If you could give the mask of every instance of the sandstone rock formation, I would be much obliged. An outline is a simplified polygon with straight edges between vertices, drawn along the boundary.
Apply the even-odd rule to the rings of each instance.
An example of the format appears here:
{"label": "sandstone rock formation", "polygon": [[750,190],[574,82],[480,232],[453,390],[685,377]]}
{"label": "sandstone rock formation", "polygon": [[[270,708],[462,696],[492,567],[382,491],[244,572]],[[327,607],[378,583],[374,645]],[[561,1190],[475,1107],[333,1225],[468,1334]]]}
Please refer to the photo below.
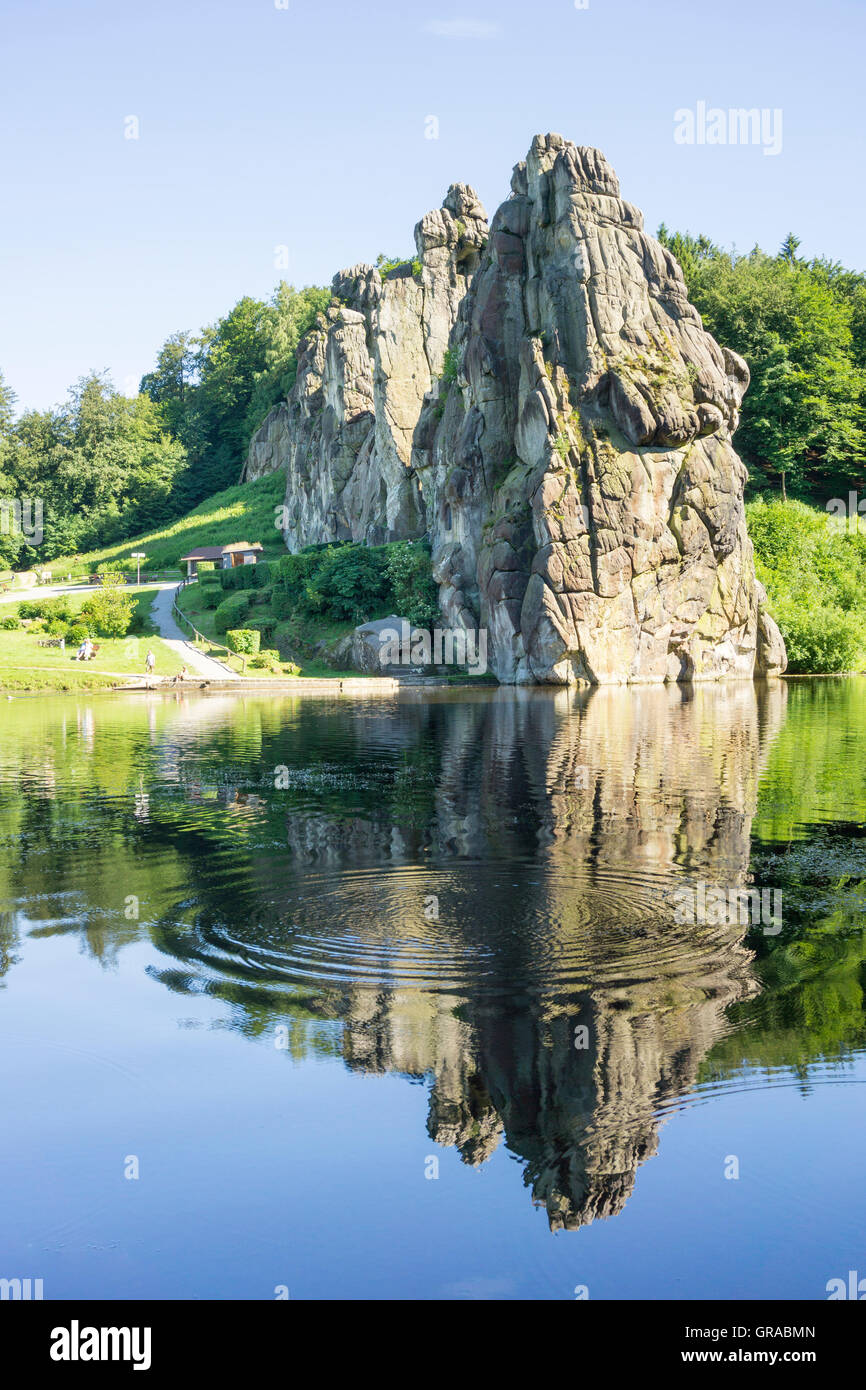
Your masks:
{"label": "sandstone rock formation", "polygon": [[745,362],[705,333],[674,257],[643,231],[641,213],[620,198],[616,177],[600,153],[551,135],[536,137],[488,231],[479,199],[466,185],[452,185],[441,210],[428,214],[415,230],[419,261],[381,276],[367,265],[337,275],[332,305],[301,347],[297,385],[252,442],[258,469],[280,457],[287,468],[288,548],[334,539],[376,542],[427,534],[446,625],[487,629],[491,668],[503,682],[603,683],[654,682],[776,675],[785,669],[784,645],[757,583],[742,503],[746,472],[731,443],[749,374]]}

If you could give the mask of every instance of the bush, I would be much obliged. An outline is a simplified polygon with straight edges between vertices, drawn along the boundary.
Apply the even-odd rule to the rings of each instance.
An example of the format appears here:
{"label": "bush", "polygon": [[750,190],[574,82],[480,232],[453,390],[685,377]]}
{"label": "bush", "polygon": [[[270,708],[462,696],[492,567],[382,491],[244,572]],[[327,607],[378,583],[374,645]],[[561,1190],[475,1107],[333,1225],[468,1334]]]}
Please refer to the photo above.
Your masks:
{"label": "bush", "polygon": [[255,656],[259,653],[260,643],[260,634],[258,630],[252,629],[231,629],[226,631],[226,642],[230,650],[236,653]]}
{"label": "bush", "polygon": [[[276,619],[268,616],[260,617],[255,616],[247,619],[247,626],[252,629],[259,631],[263,641],[270,641],[276,624]],[[253,609],[254,613],[258,610]]]}
{"label": "bush", "polygon": [[866,535],[837,528],[827,513],[798,502],[756,502],[747,505],[747,525],[755,548],[757,576],[767,589],[770,610],[779,624],[788,652],[790,672],[823,674],[862,669],[866,660]]}
{"label": "bush", "polygon": [[385,547],[387,553],[386,568],[393,594],[395,612],[406,619],[414,626],[430,628],[440,622],[440,611],[438,601],[438,587],[433,579],[429,546],[424,541],[403,541]]}
{"label": "bush", "polygon": [[68,621],[72,619],[73,612],[69,598],[65,596],[53,598],[48,597],[39,599],[25,600],[18,604],[18,615],[22,618],[43,618],[47,620],[58,619]]}
{"label": "bush", "polygon": [[87,599],[80,609],[81,620],[87,623],[100,637],[120,637],[126,634],[131,624],[135,607],[135,600],[114,587],[109,587]]}
{"label": "bush", "polygon": [[392,596],[386,568],[386,557],[383,549],[351,544],[337,547],[327,551],[305,587],[305,602],[311,612],[326,615],[337,621],[360,623],[388,604]]}
{"label": "bush", "polygon": [[216,565],[214,561],[210,560],[202,560],[197,562],[197,573],[200,580],[204,573],[211,574],[216,572]]}
{"label": "bush", "polygon": [[71,644],[79,645],[90,634],[87,626],[81,623],[74,623],[69,625],[66,631],[66,640]]}
{"label": "bush", "polygon": [[199,564],[199,582],[204,587],[214,588],[218,590],[221,588],[221,578],[223,571],[218,570],[214,567],[208,570],[202,570],[202,566]]}
{"label": "bush", "polygon": [[798,604],[795,599],[787,599],[777,605],[776,616],[785,639],[788,656],[788,669],[794,673],[831,673],[861,670],[864,663],[864,633],[863,618],[857,615],[827,608],[811,608]]}
{"label": "bush", "polygon": [[252,595],[247,593],[234,593],[221,600],[214,613],[214,625],[216,633],[224,633],[231,627],[239,627],[247,615],[252,603]]}
{"label": "bush", "polygon": [[9,631],[17,630],[19,627],[19,619],[14,616],[4,616],[0,621],[0,630]]}
{"label": "bush", "polygon": [[273,649],[261,649],[258,654],[253,657],[249,663],[251,667],[259,669],[263,668],[280,671],[280,656],[278,651]]}
{"label": "bush", "polygon": [[97,576],[103,588],[116,588],[124,584],[126,577],[124,568],[119,560],[108,563],[103,563],[97,569]]}
{"label": "bush", "polygon": [[220,586],[215,584],[208,584],[200,587],[200,592],[198,596],[200,604],[204,609],[213,610],[217,609],[223,601],[223,592]]}
{"label": "bush", "polygon": [[264,588],[268,586],[271,582],[271,565],[265,561],[259,561],[255,566],[247,567],[252,569],[255,587]]}
{"label": "bush", "polygon": [[294,596],[282,588],[274,588],[271,600],[271,608],[277,620],[281,620],[290,617],[296,606]]}

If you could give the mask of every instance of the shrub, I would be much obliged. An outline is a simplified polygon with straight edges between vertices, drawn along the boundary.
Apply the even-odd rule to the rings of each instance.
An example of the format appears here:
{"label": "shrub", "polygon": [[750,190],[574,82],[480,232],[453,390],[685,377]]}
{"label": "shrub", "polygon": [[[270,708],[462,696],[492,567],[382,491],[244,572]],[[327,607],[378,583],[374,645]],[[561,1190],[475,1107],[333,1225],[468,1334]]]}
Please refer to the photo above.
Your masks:
{"label": "shrub", "polygon": [[254,566],[250,567],[253,573],[255,586],[259,588],[266,588],[271,582],[271,565],[265,561],[260,561]]}
{"label": "shrub", "polygon": [[204,573],[212,574],[216,572],[216,565],[214,561],[210,560],[202,560],[197,562],[197,573],[200,580]]}
{"label": "shrub", "polygon": [[108,563],[103,563],[97,569],[97,577],[104,588],[116,588],[125,583],[125,571],[119,560]]}
{"label": "shrub", "polygon": [[90,634],[87,626],[81,623],[74,623],[69,625],[66,631],[66,640],[71,644],[79,645]]}
{"label": "shrub", "polygon": [[286,616],[302,603],[307,583],[321,563],[330,546],[308,548],[300,552],[284,556],[280,559],[274,579],[274,585],[276,592],[282,591],[287,597],[287,605]]}
{"label": "shrub", "polygon": [[226,591],[232,591],[237,590],[240,586],[240,571],[234,567],[229,569],[220,569],[219,574],[219,582],[222,589]]}
{"label": "shrub", "polygon": [[87,599],[80,609],[80,617],[101,637],[120,637],[126,634],[131,624],[136,602],[115,587],[109,587]]}
{"label": "shrub", "polygon": [[450,385],[457,380],[459,369],[459,354],[457,349],[448,347],[444,355],[441,376],[442,380]]}
{"label": "shrub", "polygon": [[236,593],[230,595],[222,600],[217,607],[214,614],[214,625],[216,633],[225,633],[229,627],[239,627],[246,617],[252,602],[252,596],[247,593]]}
{"label": "shrub", "polygon": [[427,628],[433,627],[441,619],[438,601],[438,587],[433,579],[429,546],[424,541],[404,541],[387,546],[386,569],[393,593],[394,607],[397,614],[407,619],[412,625]]}
{"label": "shrub", "polygon": [[843,611],[825,608],[811,608],[797,603],[796,599],[788,598],[777,605],[776,615],[786,642],[789,670],[795,673],[817,673],[848,672],[862,669],[864,660],[864,630],[862,617]]}
{"label": "shrub", "polygon": [[260,632],[254,629],[231,629],[226,631],[226,641],[230,650],[238,654],[253,655],[258,654],[260,646]]}
{"label": "shrub", "polygon": [[270,640],[276,625],[276,619],[271,617],[253,618],[247,619],[247,626],[258,631],[264,641]]}
{"label": "shrub", "polygon": [[777,619],[788,649],[789,670],[798,673],[829,673],[862,669],[866,657],[866,535],[836,528],[827,513],[797,502],[767,504],[760,500],[747,506],[748,527],[755,547],[757,576],[767,589],[771,612]]}
{"label": "shrub", "polygon": [[19,627],[19,619],[14,616],[4,616],[0,621],[0,630],[8,631],[17,630]]}
{"label": "shrub", "polygon": [[47,620],[58,619],[68,621],[72,619],[73,613],[70,601],[66,595],[54,598],[48,597],[22,601],[18,606],[18,615],[22,618],[43,618]]}
{"label": "shrub", "polygon": [[294,596],[281,588],[274,588],[271,600],[271,607],[276,619],[280,620],[290,616],[296,605]]}
{"label": "shrub", "polygon": [[213,584],[209,584],[202,587],[199,598],[202,607],[206,609],[215,610],[223,601],[223,590],[217,585]]}
{"label": "shrub", "polygon": [[218,570],[214,567],[208,570],[203,570],[200,564],[199,569],[198,576],[200,584],[204,587],[221,589],[221,576],[224,571]]}
{"label": "shrub", "polygon": [[280,656],[278,651],[273,649],[260,649],[259,653],[252,658],[250,662],[250,666],[258,669],[265,668],[272,670],[280,670]]}
{"label": "shrub", "polygon": [[363,545],[343,545],[327,551],[305,587],[305,601],[310,611],[326,615],[337,621],[362,622],[387,604],[392,596],[386,568],[386,558],[383,548],[369,548]]}

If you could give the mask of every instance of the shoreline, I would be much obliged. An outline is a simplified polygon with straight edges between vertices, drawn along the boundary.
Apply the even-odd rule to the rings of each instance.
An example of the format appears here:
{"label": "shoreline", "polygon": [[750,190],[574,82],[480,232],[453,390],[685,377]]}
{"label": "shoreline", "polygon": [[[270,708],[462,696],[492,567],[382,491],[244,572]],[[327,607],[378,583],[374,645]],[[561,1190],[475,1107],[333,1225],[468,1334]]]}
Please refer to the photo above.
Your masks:
{"label": "shoreline", "polygon": [[[70,685],[48,683],[33,687],[0,685],[0,699],[31,698],[43,695],[97,695],[212,692],[217,693],[295,695],[303,694],[360,696],[367,695],[387,696],[410,690],[415,691],[449,689],[453,690],[506,689],[589,690],[607,688],[588,684],[554,686],[546,682],[531,686],[505,686],[501,683],[484,679],[459,681],[450,681],[438,677],[420,678],[404,681],[392,676],[382,677],[359,675],[355,676],[331,677],[256,677],[214,678],[198,675],[179,682],[170,677],[148,683],[144,677],[126,684]],[[773,678],[785,681],[857,679],[866,676],[866,672],[837,672],[833,673],[789,673]],[[715,680],[674,683],[685,687],[698,687],[739,683],[750,678],[742,677],[733,681]],[[631,688],[642,690],[665,682],[632,682]],[[766,678],[752,678],[752,684],[766,684]],[[622,684],[617,689],[629,689],[630,684]]]}

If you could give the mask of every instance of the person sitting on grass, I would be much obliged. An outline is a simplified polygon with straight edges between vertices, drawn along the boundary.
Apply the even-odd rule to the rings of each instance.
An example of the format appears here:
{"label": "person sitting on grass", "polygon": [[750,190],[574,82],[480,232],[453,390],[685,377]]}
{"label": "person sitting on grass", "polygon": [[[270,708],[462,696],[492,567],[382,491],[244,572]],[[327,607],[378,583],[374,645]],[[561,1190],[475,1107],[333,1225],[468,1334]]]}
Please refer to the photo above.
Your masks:
{"label": "person sitting on grass", "polygon": [[93,654],[93,645],[88,635],[82,641],[77,652],[75,659],[86,661],[92,658]]}
{"label": "person sitting on grass", "polygon": [[172,683],[176,684],[185,680],[187,676],[187,669],[186,665],[183,665],[180,672],[174,677]]}

